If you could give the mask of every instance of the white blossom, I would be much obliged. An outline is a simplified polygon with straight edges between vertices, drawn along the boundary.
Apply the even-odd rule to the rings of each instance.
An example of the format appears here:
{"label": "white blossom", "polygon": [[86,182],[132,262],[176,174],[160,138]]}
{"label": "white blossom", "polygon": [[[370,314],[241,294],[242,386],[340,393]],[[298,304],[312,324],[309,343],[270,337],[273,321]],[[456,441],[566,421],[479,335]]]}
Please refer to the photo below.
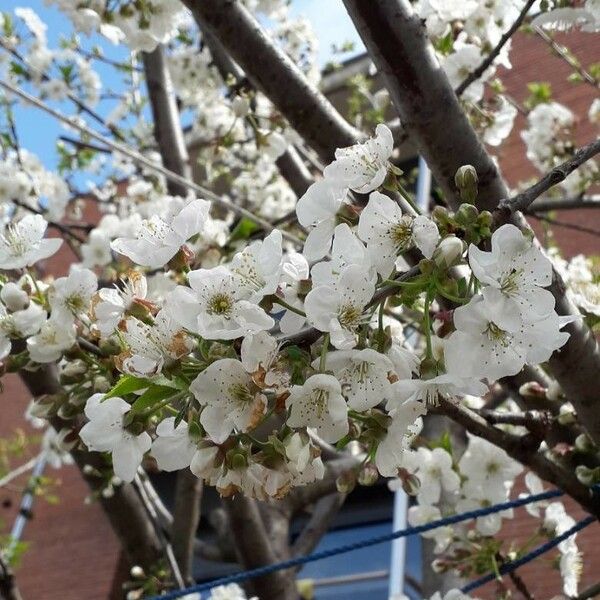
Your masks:
{"label": "white blossom", "polygon": [[431,257],[439,240],[439,233],[436,224],[428,218],[420,215],[416,217],[403,214],[401,208],[389,197],[379,192],[373,192],[369,197],[369,201],[359,217],[358,235],[366,244],[373,263],[382,277],[388,277],[396,264],[399,256],[407,250],[415,246],[421,250],[425,257]]}
{"label": "white blossom", "polygon": [[121,398],[115,397],[104,399],[104,394],[94,394],[88,400],[85,407],[85,414],[89,421],[80,431],[80,437],[90,451],[111,452],[115,474],[124,481],[132,481],[146,451],[150,450],[151,442],[150,435],[146,432],[135,435],[128,431],[123,424],[124,415],[130,411],[131,405]]}
{"label": "white blossom", "polygon": [[177,214],[166,220],[156,215],[142,222],[137,229],[134,238],[124,237],[115,239],[110,245],[113,250],[128,257],[137,264],[152,268],[158,268],[164,266],[192,236],[202,232],[209,218],[210,203],[204,200],[194,200],[180,210]]}
{"label": "white blossom", "polygon": [[248,300],[252,293],[250,289],[242,284],[239,277],[224,266],[219,266],[212,269],[199,269],[188,274],[190,288],[179,286],[168,296],[167,303],[172,315],[181,325],[207,339],[220,339],[225,340],[237,338],[273,327],[275,321],[256,304]]}
{"label": "white blossom", "polygon": [[392,133],[386,125],[380,124],[376,127],[375,136],[364,142],[349,147],[337,149],[335,153],[336,160],[324,168],[324,175],[326,179],[347,187],[359,193],[368,193],[376,189],[383,184],[387,174],[389,160],[393,150],[393,140]]}
{"label": "white blossom", "polygon": [[194,395],[203,408],[200,418],[201,423],[211,440],[218,444],[223,443],[235,428],[242,433],[256,426],[264,414],[266,407],[266,398],[254,383],[251,376],[246,370],[240,361],[227,358],[215,361],[197,376],[190,386],[190,390]]}
{"label": "white blossom", "polygon": [[[361,350],[341,350],[327,353],[326,368],[332,371],[341,384],[343,394],[347,399],[349,407],[355,410],[364,411],[381,403],[389,396],[391,388],[388,375],[393,369],[393,364],[389,358],[373,349],[368,348]],[[318,367],[318,360],[313,363],[313,367]]]}
{"label": "white blossom", "polygon": [[338,349],[352,349],[356,344],[357,329],[365,320],[363,313],[365,307],[372,297],[375,291],[375,286],[371,278],[357,265],[351,265],[342,271],[336,284],[320,286],[312,289],[308,294],[305,300],[305,308],[308,322],[321,331],[331,333],[331,343]]}
{"label": "white blossom", "polygon": [[323,374],[316,374],[308,378],[303,385],[295,385],[291,387],[289,396],[286,400],[286,407],[291,410],[286,423],[291,427],[305,427],[314,428],[319,436],[328,442],[336,442],[348,432],[347,405],[342,395],[340,382],[334,376]]}
{"label": "white blossom", "polygon": [[0,233],[0,269],[20,269],[34,264],[39,261],[47,258],[57,252],[62,243],[61,239],[55,238],[43,239],[48,224],[41,215],[27,215],[17,222],[6,225]]}

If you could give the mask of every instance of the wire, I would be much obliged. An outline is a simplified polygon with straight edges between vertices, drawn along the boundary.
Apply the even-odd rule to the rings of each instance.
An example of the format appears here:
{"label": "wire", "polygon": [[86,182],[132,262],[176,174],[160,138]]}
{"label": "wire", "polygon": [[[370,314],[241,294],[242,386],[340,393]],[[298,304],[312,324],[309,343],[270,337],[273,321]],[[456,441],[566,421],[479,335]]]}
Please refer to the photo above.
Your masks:
{"label": "wire", "polygon": [[244,581],[308,563],[400,538],[423,533],[445,526],[450,525],[533,503],[558,497],[563,495],[563,491],[555,489],[486,507],[447,517],[422,525],[407,528],[353,543],[272,564],[234,574],[187,588],[183,590],[174,590],[162,595],[150,598],[150,600],[174,600],[188,594],[202,592],[218,586]]}
{"label": "wire", "polygon": [[491,573],[480,578],[464,586],[461,591],[467,593],[495,579],[500,575],[508,574],[509,573],[549,551],[596,520],[594,516],[588,516],[560,535],[547,542],[525,555],[514,561],[501,565],[498,570],[498,574]]}

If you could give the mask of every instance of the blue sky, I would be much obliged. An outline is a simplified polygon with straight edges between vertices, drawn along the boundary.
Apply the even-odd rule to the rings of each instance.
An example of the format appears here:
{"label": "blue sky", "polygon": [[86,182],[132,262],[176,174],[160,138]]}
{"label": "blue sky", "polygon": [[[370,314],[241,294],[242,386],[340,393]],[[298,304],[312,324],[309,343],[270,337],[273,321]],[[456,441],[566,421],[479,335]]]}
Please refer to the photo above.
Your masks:
{"label": "blue sky", "polygon": [[[354,42],[357,52],[364,48],[343,6],[342,0],[292,0],[292,14],[305,16],[312,23],[319,41],[319,61],[322,66],[334,58],[331,51],[332,44],[339,45],[347,41]],[[40,113],[37,109],[23,106],[17,109],[16,117],[21,146],[36,154],[48,168],[53,169],[57,163],[55,139],[65,131],[52,118]],[[47,34],[50,47],[56,47],[61,36],[71,33],[70,24],[55,7],[45,5],[43,0],[1,0],[1,10],[5,12],[13,12],[16,7],[29,7],[36,11],[48,26]],[[101,46],[106,56],[120,61],[126,56],[122,48],[116,48],[99,36],[94,36],[90,39],[83,38],[84,47],[89,48],[94,44]],[[115,70],[96,61],[94,65],[105,86],[119,90],[119,76]],[[98,112],[106,114],[108,108],[99,104]]]}

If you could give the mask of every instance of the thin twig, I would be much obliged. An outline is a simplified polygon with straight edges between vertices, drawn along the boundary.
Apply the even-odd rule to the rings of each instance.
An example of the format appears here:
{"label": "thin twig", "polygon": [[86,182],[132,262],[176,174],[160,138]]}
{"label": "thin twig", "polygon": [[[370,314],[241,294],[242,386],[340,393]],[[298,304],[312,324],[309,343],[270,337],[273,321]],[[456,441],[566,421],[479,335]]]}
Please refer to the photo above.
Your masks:
{"label": "thin twig", "polygon": [[559,44],[540,27],[535,25],[533,29],[552,49],[562,59],[572,68],[576,71],[585,82],[591,85],[597,90],[599,86],[598,80],[596,79],[580,65],[578,61],[572,57],[570,52],[566,47]]}
{"label": "thin twig", "polygon": [[553,168],[535,184],[510,199],[502,201],[496,210],[497,214],[504,219],[508,218],[512,214],[518,211],[526,211],[536,198],[537,198],[554,186],[565,180],[570,174],[587,161],[600,152],[600,138],[582,147],[568,160]]}
{"label": "thin twig", "polygon": [[532,203],[526,213],[527,214],[533,213],[548,212],[556,210],[566,210],[595,209],[600,208],[600,195],[592,195],[590,196],[579,196],[563,198],[556,198],[538,199]]}
{"label": "thin twig", "polygon": [[565,222],[556,219],[535,213],[530,215],[531,217],[548,224],[554,226],[569,229],[590,235],[600,237],[600,230],[589,228],[581,225]]}
{"label": "thin twig", "polygon": [[468,75],[459,85],[455,90],[457,96],[461,96],[464,91],[474,82],[481,77],[490,66],[500,53],[502,49],[520,27],[525,19],[530,8],[534,4],[535,0],[528,0],[513,24],[505,33],[501,38],[498,43],[477,68]]}

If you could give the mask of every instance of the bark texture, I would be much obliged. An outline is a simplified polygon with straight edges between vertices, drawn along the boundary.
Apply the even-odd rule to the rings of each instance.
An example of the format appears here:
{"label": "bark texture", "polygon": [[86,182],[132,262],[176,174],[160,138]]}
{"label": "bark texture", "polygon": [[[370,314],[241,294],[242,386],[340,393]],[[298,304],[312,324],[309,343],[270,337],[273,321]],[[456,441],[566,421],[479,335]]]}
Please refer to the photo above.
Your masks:
{"label": "bark texture", "polygon": [[[174,172],[189,179],[191,175],[187,150],[185,143],[175,96],[162,45],[158,45],[156,49],[150,53],[142,52],[144,70],[154,123],[154,135],[157,142],[164,166]],[[188,188],[174,181],[168,181],[168,190],[170,194],[186,197],[188,192]]]}
{"label": "bark texture", "polygon": [[257,21],[239,0],[183,0],[184,4],[189,8],[203,31],[207,31],[219,40],[228,53],[243,70],[250,81],[256,88],[264,92],[297,131],[318,154],[323,161],[331,161],[335,148],[351,145],[363,136],[359,131],[349,125],[324,96],[310,83],[295,64],[268,36]]}

